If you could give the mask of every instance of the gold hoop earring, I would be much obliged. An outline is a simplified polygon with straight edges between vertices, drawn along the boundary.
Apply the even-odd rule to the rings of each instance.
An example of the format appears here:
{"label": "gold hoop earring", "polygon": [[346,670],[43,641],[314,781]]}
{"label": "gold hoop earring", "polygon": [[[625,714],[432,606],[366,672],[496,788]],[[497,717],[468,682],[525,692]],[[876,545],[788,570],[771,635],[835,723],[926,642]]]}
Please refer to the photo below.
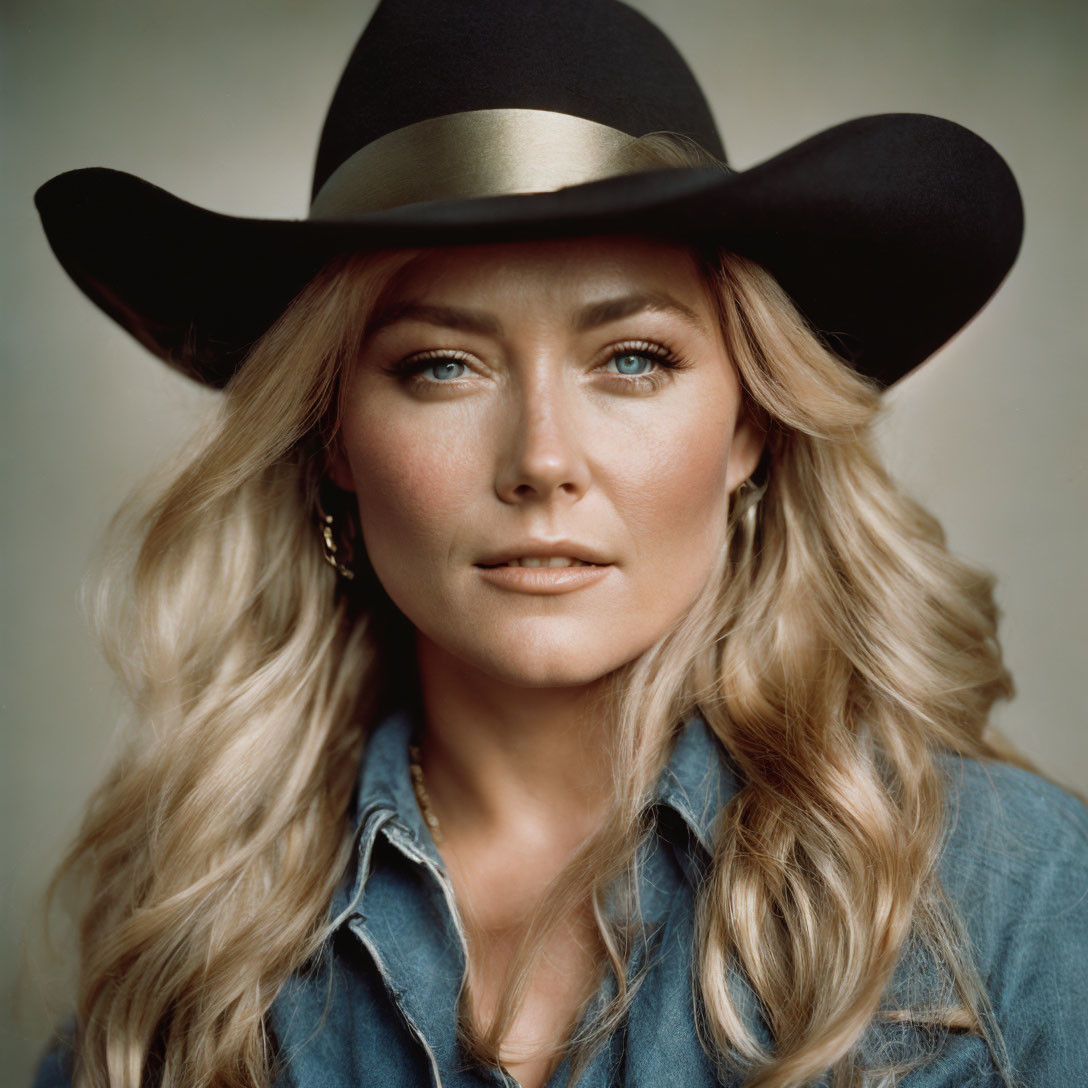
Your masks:
{"label": "gold hoop earring", "polygon": [[[732,523],[742,534],[742,554],[750,555],[755,543],[761,500],[768,487],[769,474],[765,466],[761,464],[751,476],[745,478],[735,489],[732,498],[730,514]],[[758,483],[751,478],[758,474],[760,478]]]}
{"label": "gold hoop earring", "polygon": [[355,570],[340,557],[340,547],[337,541],[337,525],[333,514],[326,513],[319,494],[315,499],[315,504],[322,540],[323,556],[326,562],[336,570],[338,575],[346,581],[353,581],[355,577]]}
{"label": "gold hoop earring", "polygon": [[765,473],[760,482],[756,483],[751,476],[747,477],[738,484],[734,492],[733,501],[735,505],[745,504],[743,514],[754,509],[762,498],[767,489],[769,479]]}

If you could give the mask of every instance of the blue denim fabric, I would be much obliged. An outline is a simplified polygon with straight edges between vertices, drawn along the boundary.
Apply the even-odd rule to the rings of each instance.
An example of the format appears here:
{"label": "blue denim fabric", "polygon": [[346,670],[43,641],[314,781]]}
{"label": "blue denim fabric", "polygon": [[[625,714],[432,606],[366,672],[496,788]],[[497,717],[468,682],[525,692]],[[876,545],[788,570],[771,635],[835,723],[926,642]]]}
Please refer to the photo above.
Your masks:
{"label": "blue denim fabric", "polygon": [[[414,800],[408,764],[411,717],[395,712],[371,735],[356,800],[357,857],[332,902],[333,933],[318,964],[288,980],[273,1004],[269,1021],[284,1061],[276,1088],[479,1088],[516,1082],[468,1067],[458,1052],[454,1011],[466,954],[449,880]],[[1088,1088],[1088,810],[1065,792],[1018,768],[947,759],[949,830],[940,868],[944,887],[962,914],[1015,1076],[1030,1088]],[[701,719],[687,721],[657,790],[657,832],[641,859],[640,892],[649,934],[650,966],[623,1026],[577,1081],[579,1088],[705,1088],[740,1085],[740,1078],[717,1072],[697,1040],[692,997],[692,950],[696,885],[711,859],[714,820],[739,787],[725,754]],[[913,1027],[873,1026],[863,1042],[866,1054],[890,1059],[926,1057],[899,1081],[901,1088],[998,1088],[1002,1077],[984,1041],[959,1032],[927,1038]],[[893,995],[939,999],[947,982],[923,953],[907,948],[893,982]],[[54,1051],[40,1069],[35,1088],[59,1088],[69,1083],[60,1056]],[[731,980],[753,1028],[768,1041],[755,1000],[741,978]],[[548,1088],[567,1084],[567,1062],[550,1079]]]}

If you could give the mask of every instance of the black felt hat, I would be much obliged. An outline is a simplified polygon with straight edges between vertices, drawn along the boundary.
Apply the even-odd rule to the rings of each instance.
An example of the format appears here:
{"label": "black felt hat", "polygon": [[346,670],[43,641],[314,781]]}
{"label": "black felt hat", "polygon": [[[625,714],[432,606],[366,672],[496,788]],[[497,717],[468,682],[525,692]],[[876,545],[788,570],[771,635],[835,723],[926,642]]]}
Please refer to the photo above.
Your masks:
{"label": "black felt hat", "polygon": [[919,114],[872,115],[837,125],[744,172],[709,167],[644,170],[629,157],[633,138],[664,131],[683,134],[723,161],[726,156],[705,98],[686,64],[666,37],[644,17],[615,0],[382,0],[351,55],[329,108],[317,155],[310,214],[306,220],[262,220],[225,216],[196,207],[134,176],[100,167],[62,173],[38,189],[36,202],[54,253],[82,291],[150,350],[190,376],[213,386],[225,385],[252,344],[327,260],[348,251],[625,233],[648,234],[719,245],[766,265],[829,344],[862,372],[888,385],[925,359],[969,320],[993,293],[1016,257],[1022,232],[1022,209],[1016,182],[1001,156],[981,138],[954,122]]}

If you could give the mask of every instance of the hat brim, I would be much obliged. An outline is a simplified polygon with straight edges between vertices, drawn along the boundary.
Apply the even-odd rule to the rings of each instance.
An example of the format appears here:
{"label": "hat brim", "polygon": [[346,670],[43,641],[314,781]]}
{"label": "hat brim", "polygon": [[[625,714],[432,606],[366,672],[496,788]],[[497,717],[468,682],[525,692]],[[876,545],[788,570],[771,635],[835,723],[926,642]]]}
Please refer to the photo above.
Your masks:
{"label": "hat brim", "polygon": [[1019,192],[1007,164],[989,144],[959,124],[926,115],[889,114],[860,118],[831,128],[748,170],[728,173],[712,168],[682,168],[626,175],[550,192],[408,205],[340,221],[250,219],[209,212],[129,174],[102,168],[70,171],[43,184],[35,198],[49,242],[62,265],[86,295],[157,356],[198,381],[222,388],[252,345],[321,266],[339,253],[407,247],[476,244],[609,234],[643,234],[716,245],[753,259],[769,269],[831,348],[881,385],[889,385],[919,364],[958,331],[986,303],[1010,268],[1019,248],[1024,219]]}

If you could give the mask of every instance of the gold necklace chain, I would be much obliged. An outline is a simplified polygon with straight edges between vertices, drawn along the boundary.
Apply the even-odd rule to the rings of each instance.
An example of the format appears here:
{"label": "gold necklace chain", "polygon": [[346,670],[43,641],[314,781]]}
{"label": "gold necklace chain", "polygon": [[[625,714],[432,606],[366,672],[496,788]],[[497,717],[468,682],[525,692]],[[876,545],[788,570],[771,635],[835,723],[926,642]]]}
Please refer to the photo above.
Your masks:
{"label": "gold necklace chain", "polygon": [[421,760],[421,752],[418,744],[409,743],[410,770],[414,792],[422,815],[436,845],[442,843],[443,839],[438,818],[434,811],[425,785]]}

